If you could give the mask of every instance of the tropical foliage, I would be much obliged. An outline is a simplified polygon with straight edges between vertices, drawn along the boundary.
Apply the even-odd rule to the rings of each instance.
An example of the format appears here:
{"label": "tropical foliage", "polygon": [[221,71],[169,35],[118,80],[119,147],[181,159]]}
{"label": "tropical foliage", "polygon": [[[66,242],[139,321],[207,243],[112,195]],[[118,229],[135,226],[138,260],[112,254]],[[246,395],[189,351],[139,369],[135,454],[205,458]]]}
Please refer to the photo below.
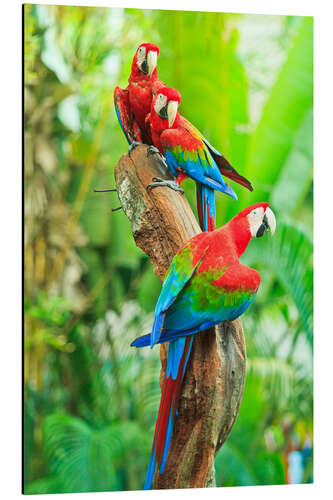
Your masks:
{"label": "tropical foliage", "polygon": [[[113,168],[127,148],[113,109],[113,89],[116,84],[126,86],[131,60],[138,43],[149,40],[160,45],[159,74],[164,81],[179,88],[183,96],[181,110],[239,170],[251,180],[256,190],[251,194],[234,185],[240,202],[217,195],[218,226],[248,204],[267,199],[277,214],[278,226],[275,238],[252,242],[243,261],[256,267],[262,275],[262,286],[253,306],[242,319],[247,341],[248,373],[241,410],[232,433],[216,457],[216,478],[218,486],[312,482],[312,167],[312,44],[312,18],[56,6],[25,6],[25,170],[25,416],[24,455],[25,493],[47,493],[142,489],[159,398],[159,350],[133,350],[129,346],[134,337],[149,330],[160,285],[147,258],[134,244],[125,214],[111,211],[117,204],[116,194],[93,194],[92,187],[113,187]],[[188,180],[184,184],[187,197],[195,208],[194,185]],[[294,451],[301,457],[301,472],[297,477],[291,464]]]}

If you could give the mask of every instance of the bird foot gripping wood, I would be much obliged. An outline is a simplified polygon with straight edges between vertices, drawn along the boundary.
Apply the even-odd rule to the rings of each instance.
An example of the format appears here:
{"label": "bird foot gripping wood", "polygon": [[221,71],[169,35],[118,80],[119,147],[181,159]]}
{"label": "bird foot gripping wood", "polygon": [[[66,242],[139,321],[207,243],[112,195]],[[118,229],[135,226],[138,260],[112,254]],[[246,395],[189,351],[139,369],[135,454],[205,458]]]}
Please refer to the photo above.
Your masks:
{"label": "bird foot gripping wood", "polygon": [[[231,322],[226,322],[210,330],[195,335],[191,354],[181,391],[178,414],[175,423],[172,439],[164,473],[155,475],[153,487],[159,489],[215,486],[214,457],[228,436],[237,417],[244,388],[246,361],[245,342],[241,319]],[[151,259],[155,273],[163,280],[166,271],[174,255],[188,239],[201,231],[185,197],[170,189],[147,189],[153,177],[161,177],[159,162],[155,159],[158,155],[147,155],[147,146],[140,145],[132,151],[131,156],[123,155],[115,169],[115,179],[121,204],[131,224],[131,229],[136,243]],[[164,343],[160,348],[161,362],[162,366],[160,380],[162,386],[165,375],[167,352],[167,347]]]}
{"label": "bird foot gripping wood", "polygon": [[159,177],[153,177],[153,182],[148,185],[147,188],[152,189],[156,187],[160,187],[163,186],[168,187],[173,190],[182,194],[184,194],[184,190],[179,186],[175,180],[166,180],[162,179]]}

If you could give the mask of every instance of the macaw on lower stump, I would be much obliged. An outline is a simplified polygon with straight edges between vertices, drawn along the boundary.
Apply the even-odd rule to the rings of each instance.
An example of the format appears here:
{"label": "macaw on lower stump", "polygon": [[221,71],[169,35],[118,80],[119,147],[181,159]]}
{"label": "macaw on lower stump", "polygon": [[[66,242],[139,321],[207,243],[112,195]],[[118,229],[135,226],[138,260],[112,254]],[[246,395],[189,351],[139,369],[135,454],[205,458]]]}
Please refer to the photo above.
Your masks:
{"label": "macaw on lower stump", "polygon": [[158,343],[169,342],[167,368],[155,430],[151,456],[146,478],[145,489],[150,489],[156,468],[163,474],[170,445],[175,417],[176,418],[181,386],[190,354],[193,340],[193,334],[210,328],[226,320],[232,321],[244,313],[253,301],[260,284],[260,274],[255,270],[240,263],[239,258],[245,251],[251,238],[263,236],[268,230],[273,236],[276,226],[275,215],[266,202],[252,205],[242,211],[222,227],[211,232],[200,233],[189,240],[174,257],[166,274],[160,295],[155,310],[155,317],[151,333],[138,338],[131,345],[136,347],[153,346]]}

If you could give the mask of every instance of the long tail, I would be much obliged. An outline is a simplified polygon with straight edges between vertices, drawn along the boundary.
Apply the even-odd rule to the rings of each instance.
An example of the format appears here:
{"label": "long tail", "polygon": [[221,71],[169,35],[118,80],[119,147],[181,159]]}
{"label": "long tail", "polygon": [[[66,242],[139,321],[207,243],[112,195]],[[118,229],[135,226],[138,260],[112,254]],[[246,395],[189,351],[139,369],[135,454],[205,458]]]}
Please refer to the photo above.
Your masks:
{"label": "long tail", "polygon": [[228,161],[223,155],[219,156],[213,155],[214,159],[217,164],[222,175],[232,180],[248,189],[249,191],[253,191],[253,189],[252,185],[249,180],[242,176],[232,167]]}
{"label": "long tail", "polygon": [[162,475],[164,471],[170,445],[175,417],[177,413],[180,390],[191,350],[193,340],[193,336],[188,336],[169,342],[169,348],[166,375],[162,389],[162,393],[158,415],[156,423],[151,456],[146,477],[144,489],[148,491],[151,487],[156,468],[159,467],[159,471]]}
{"label": "long tail", "polygon": [[199,220],[202,231],[211,231],[215,230],[216,225],[216,221],[215,200],[214,190],[206,185],[196,182],[197,192],[197,207]]}
{"label": "long tail", "polygon": [[204,138],[204,141],[209,150],[221,173],[225,177],[229,178],[248,189],[248,190],[253,191],[253,188],[251,182],[243,176],[238,173],[237,171],[221,153],[217,150]]}

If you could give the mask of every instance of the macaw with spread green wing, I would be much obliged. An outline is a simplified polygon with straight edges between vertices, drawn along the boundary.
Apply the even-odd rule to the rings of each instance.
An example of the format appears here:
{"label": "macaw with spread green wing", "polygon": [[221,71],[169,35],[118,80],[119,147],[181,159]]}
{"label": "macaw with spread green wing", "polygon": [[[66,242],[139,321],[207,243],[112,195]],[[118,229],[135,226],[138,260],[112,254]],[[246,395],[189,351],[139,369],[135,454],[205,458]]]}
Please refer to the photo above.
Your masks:
{"label": "macaw with spread green wing", "polygon": [[178,108],[181,98],[180,93],[175,89],[164,86],[159,89],[152,102],[151,111],[145,120],[149,125],[154,147],[149,147],[149,152],[156,152],[156,148],[165,158],[167,167],[176,179],[176,181],[157,179],[149,187],[153,187],[166,185],[176,190],[181,190],[180,185],[185,178],[189,177],[195,180],[197,188],[197,203],[199,220],[202,230],[210,231],[215,229],[215,200],[214,191],[218,190],[237,200],[237,196],[231,187],[227,185],[213,156],[213,152],[218,153],[195,127],[178,113]]}
{"label": "macaw with spread green wing", "polygon": [[156,469],[162,474],[166,465],[178,403],[182,381],[184,377],[191,350],[194,334],[212,327],[225,320],[233,321],[246,311],[253,301],[260,284],[260,276],[257,271],[242,264],[239,259],[246,249],[252,237],[261,237],[268,231],[273,235],[276,227],[275,215],[267,203],[257,203],[242,211],[222,227],[211,232],[203,232],[190,239],[179,251],[173,259],[166,275],[156,307],[154,321],[151,333],[135,340],[131,345],[136,347],[153,346],[158,343],[169,342],[167,368],[155,430],[151,456],[146,478],[145,489],[150,489]]}

